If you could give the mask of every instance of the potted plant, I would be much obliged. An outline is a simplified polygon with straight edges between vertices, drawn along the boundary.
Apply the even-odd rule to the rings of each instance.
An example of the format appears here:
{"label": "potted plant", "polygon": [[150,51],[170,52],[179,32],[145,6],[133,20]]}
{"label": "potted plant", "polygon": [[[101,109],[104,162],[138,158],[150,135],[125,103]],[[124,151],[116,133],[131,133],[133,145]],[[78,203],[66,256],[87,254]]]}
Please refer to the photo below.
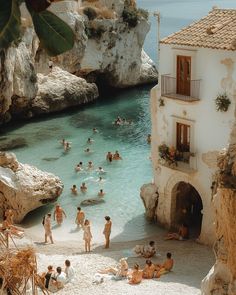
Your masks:
{"label": "potted plant", "polygon": [[231,102],[227,94],[225,93],[221,94],[219,94],[215,100],[216,108],[217,111],[226,112],[228,110],[229,106],[231,103]]}

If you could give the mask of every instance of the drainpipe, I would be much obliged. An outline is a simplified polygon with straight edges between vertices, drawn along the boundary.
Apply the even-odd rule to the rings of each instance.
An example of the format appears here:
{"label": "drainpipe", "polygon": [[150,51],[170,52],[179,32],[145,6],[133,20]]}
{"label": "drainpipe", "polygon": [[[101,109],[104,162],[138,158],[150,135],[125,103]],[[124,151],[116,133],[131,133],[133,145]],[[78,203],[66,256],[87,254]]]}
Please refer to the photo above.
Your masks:
{"label": "drainpipe", "polygon": [[158,85],[159,83],[159,74],[160,76],[159,72],[160,58],[160,13],[159,11],[155,11],[154,13],[154,17],[156,17],[157,25],[157,62],[158,78]]}

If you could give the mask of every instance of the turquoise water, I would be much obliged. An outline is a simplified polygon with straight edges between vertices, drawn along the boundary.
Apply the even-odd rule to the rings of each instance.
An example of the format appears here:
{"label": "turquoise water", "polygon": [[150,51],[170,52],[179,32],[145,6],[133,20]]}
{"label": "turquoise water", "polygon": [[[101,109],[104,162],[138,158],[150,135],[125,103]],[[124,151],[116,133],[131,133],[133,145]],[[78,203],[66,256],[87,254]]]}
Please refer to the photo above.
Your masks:
{"label": "turquoise water", "polygon": [[[2,136],[6,136],[10,139],[21,137],[25,138],[28,146],[14,151],[21,162],[32,164],[43,170],[51,172],[59,176],[64,184],[64,190],[59,202],[65,210],[68,216],[62,228],[54,228],[55,240],[67,238],[76,239],[83,234],[74,231],[75,226],[74,221],[77,207],[82,200],[95,196],[102,187],[106,193],[105,203],[90,207],[84,207],[86,217],[92,221],[94,240],[100,240],[105,215],[110,215],[113,221],[112,237],[116,240],[128,240],[141,238],[155,232],[155,226],[148,224],[144,217],[144,208],[139,196],[139,190],[141,185],[152,180],[151,164],[149,159],[150,147],[146,143],[146,137],[150,130],[149,101],[149,93],[150,87],[145,87],[125,91],[119,94],[112,94],[106,98],[101,98],[95,103],[80,110],[40,119],[23,124],[16,125],[2,131]],[[236,7],[236,0],[214,1],[200,0],[196,1],[186,0],[179,1],[167,0],[137,0],[139,5],[151,11],[159,9],[161,13],[161,37],[165,36],[179,29],[206,14],[214,4],[223,7]],[[54,208],[51,205],[35,211],[27,216],[24,223],[27,227],[31,226],[34,232],[42,231],[41,220],[43,215]],[[98,177],[97,172],[75,173],[74,168],[81,160],[86,166],[89,160],[93,161],[95,168],[101,166],[108,172],[104,175],[105,181],[101,186],[96,181]],[[151,17],[152,27],[145,44],[145,49],[151,57],[155,59],[156,32],[155,19]],[[81,194],[75,197],[70,194],[70,187],[75,184],[79,187],[84,180],[89,188],[85,196]],[[113,151],[119,151],[124,160],[108,164],[105,160],[105,156],[108,151]],[[111,124],[118,115],[133,120],[133,124],[129,126],[115,126]],[[72,148],[66,155],[59,142],[63,137],[72,143]],[[86,142],[88,137],[93,137],[94,143],[90,146],[94,153],[90,155],[85,155],[84,150],[87,146]],[[92,131],[93,126],[99,129],[99,133],[94,135]]]}
{"label": "turquoise water", "polygon": [[[59,176],[64,184],[64,191],[59,201],[69,217],[64,221],[69,231],[75,227],[74,221],[77,207],[81,201],[92,197],[96,197],[99,190],[103,189],[106,194],[104,203],[93,206],[88,206],[84,208],[87,217],[92,221],[95,238],[101,232],[104,222],[104,216],[110,215],[113,221],[113,236],[123,233],[118,239],[129,239],[131,234],[135,238],[142,238],[147,232],[146,223],[143,215],[144,211],[139,195],[141,185],[152,180],[152,174],[149,156],[151,147],[146,143],[146,137],[150,130],[149,107],[149,100],[147,88],[140,88],[127,91],[121,94],[114,95],[90,105],[79,111],[46,118],[22,125],[7,131],[4,135],[10,138],[24,137],[28,146],[14,151],[21,162],[31,164],[43,170],[51,172]],[[49,207],[36,211],[26,218],[25,225],[28,226],[37,217],[35,224],[40,223],[42,215],[53,208]],[[74,183],[79,188],[82,182],[86,182],[88,189],[87,193],[76,196],[71,195],[70,189]],[[82,160],[85,167],[90,160],[94,163],[95,169],[91,171],[75,172],[73,167]],[[117,149],[124,160],[107,163],[105,158],[108,151],[115,152]],[[133,121],[132,125],[116,126],[112,124],[118,115]],[[105,181],[101,184],[95,181],[100,177],[94,170],[101,166],[108,172],[103,176]],[[60,141],[63,137],[72,144],[72,149],[65,154]],[[63,232],[63,237],[67,234],[64,229],[57,229],[56,239],[61,238],[58,233]],[[88,155],[83,151],[88,145],[94,153]],[[94,141],[90,146],[85,143],[90,136]],[[92,134],[93,126],[98,129],[100,133]],[[132,226],[135,222],[135,232],[129,230]]]}

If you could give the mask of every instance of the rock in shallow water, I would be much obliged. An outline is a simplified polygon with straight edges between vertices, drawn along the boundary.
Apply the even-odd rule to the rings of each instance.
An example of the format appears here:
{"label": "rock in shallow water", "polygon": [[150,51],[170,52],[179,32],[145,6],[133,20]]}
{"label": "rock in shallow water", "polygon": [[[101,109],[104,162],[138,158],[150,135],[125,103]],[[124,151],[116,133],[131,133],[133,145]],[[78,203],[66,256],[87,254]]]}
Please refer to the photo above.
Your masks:
{"label": "rock in shallow water", "polygon": [[2,151],[6,151],[15,149],[25,147],[27,146],[27,142],[24,138],[20,137],[19,138],[11,139],[12,140],[7,140],[7,139],[0,142],[0,150]]}
{"label": "rock in shallow water", "polygon": [[19,163],[13,153],[8,153],[0,152],[0,209],[2,214],[7,209],[13,209],[14,213],[14,222],[20,223],[26,215],[26,214],[35,209],[49,203],[57,200],[61,193],[63,188],[63,185],[60,179],[51,173],[44,172],[30,165]]}

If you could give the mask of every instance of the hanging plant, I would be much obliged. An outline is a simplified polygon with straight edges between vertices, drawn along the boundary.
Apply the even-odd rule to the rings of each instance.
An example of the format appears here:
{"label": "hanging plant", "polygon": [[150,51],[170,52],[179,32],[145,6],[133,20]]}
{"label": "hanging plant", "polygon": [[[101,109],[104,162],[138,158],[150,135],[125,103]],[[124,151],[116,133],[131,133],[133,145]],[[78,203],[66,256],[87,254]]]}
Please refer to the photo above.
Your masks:
{"label": "hanging plant", "polygon": [[216,108],[217,111],[226,112],[228,110],[229,106],[231,103],[231,102],[227,94],[225,93],[221,94],[219,94],[215,100]]}
{"label": "hanging plant", "polygon": [[163,98],[159,98],[159,107],[165,106],[165,103]]}

